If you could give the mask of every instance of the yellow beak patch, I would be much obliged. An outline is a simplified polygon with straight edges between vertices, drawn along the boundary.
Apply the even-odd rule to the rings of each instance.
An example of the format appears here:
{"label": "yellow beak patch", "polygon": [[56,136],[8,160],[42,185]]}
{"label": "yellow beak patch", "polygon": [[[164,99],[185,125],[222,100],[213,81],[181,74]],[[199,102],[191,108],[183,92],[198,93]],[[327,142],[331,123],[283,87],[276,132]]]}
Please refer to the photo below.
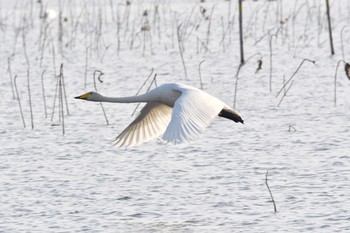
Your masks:
{"label": "yellow beak patch", "polygon": [[80,96],[74,98],[78,99],[87,99],[89,97],[90,93],[86,93]]}

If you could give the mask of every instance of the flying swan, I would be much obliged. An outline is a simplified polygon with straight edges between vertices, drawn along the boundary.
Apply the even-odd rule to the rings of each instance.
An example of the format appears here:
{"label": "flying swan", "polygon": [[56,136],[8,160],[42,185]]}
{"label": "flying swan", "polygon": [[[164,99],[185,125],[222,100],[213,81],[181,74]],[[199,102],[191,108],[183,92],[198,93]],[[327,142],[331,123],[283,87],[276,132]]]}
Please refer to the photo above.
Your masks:
{"label": "flying swan", "polygon": [[234,109],[215,97],[199,89],[184,84],[168,83],[160,86],[142,95],[126,97],[107,97],[95,92],[89,92],[75,98],[89,101],[119,103],[126,103],[145,102],[147,103],[143,108],[137,118],[115,138],[115,145],[120,147],[124,146],[126,147],[139,144],[157,137],[163,133],[162,139],[167,142],[178,144],[189,141],[197,137],[211,122],[217,116],[222,117],[238,122],[244,123],[239,113]]}

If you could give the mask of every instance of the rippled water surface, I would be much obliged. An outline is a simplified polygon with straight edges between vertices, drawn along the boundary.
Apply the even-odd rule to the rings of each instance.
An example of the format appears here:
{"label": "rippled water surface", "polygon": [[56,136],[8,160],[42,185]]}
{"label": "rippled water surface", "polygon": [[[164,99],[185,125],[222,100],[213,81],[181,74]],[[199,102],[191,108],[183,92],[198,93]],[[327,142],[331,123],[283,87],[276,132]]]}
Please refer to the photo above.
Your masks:
{"label": "rippled water surface", "polygon": [[[330,56],[328,29],[324,3],[319,1],[244,1],[245,59],[255,54],[240,70],[237,88],[236,106],[245,121],[244,126],[218,117],[199,138],[187,144],[173,146],[155,140],[127,149],[112,146],[111,140],[130,123],[136,104],[103,104],[109,121],[107,126],[99,103],[78,101],[72,98],[94,88],[93,71],[101,69],[103,83],[97,82],[98,91],[108,96],[125,96],[135,94],[146,78],[157,73],[157,83],[180,82],[199,87],[199,63],[204,60],[201,66],[203,89],[232,105],[235,91],[235,74],[239,65],[238,13],[236,1],[205,1],[132,1],[131,5],[102,1],[62,1],[62,50],[60,49],[59,2],[43,1],[42,10],[50,13],[39,18],[41,4],[35,1],[1,1],[0,61],[2,74],[0,81],[0,204],[0,232],[298,232],[350,232],[350,97],[350,83],[344,72],[344,64],[340,62],[336,85],[337,104],[334,104],[334,75],[338,60],[350,58],[350,30],[346,27],[350,22],[350,4],[345,0],[333,1],[331,7],[335,49],[336,55]],[[57,79],[62,62],[69,113],[64,105],[65,135],[62,135],[62,120],[58,113],[58,99],[55,95]],[[283,84],[292,76],[304,58],[315,60],[316,64],[306,61],[292,79],[293,83],[279,106],[279,102],[290,84],[276,97]],[[176,29],[181,24],[180,28],[188,77],[185,76],[179,50]],[[11,87],[15,75],[26,127],[22,123],[18,102]],[[34,130],[32,129],[28,94],[27,69],[29,69]],[[268,169],[268,181],[278,209],[275,214],[265,180]],[[43,71],[47,113],[47,119],[45,113],[41,77]],[[148,18],[151,31],[139,31],[146,24]],[[272,40],[272,56],[270,52],[270,34],[279,33]],[[268,90],[272,60],[272,91]],[[256,73],[258,59],[263,61],[262,69]],[[280,25],[279,20],[287,18],[288,22]],[[210,34],[206,33],[211,19]],[[340,34],[343,38],[343,56]],[[148,81],[142,91],[151,85]],[[84,87],[86,74],[88,87]]]}

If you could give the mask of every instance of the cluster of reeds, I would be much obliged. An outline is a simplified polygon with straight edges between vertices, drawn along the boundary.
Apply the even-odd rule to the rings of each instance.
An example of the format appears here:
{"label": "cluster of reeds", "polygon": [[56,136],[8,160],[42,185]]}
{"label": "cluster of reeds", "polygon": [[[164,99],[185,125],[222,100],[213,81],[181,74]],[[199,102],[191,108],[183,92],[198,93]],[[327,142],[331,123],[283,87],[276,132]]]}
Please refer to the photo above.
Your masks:
{"label": "cluster of reeds", "polygon": [[[278,91],[276,97],[282,96],[279,100],[277,106],[281,105],[284,99],[294,83],[293,79],[305,61],[310,61],[315,64],[314,59],[308,59],[300,56],[305,50],[313,45],[315,36],[317,39],[317,48],[327,50],[323,46],[327,41],[321,40],[327,32],[330,46],[330,53],[333,57],[341,53],[336,51],[333,39],[334,37],[339,38],[333,35],[334,26],[331,22],[335,20],[332,16],[332,10],[335,15],[335,7],[330,6],[329,0],[312,2],[299,0],[294,2],[294,7],[286,11],[283,7],[282,1],[263,1],[258,4],[255,4],[255,8],[251,12],[249,19],[243,27],[243,32],[244,38],[253,37],[255,41],[254,45],[258,46],[264,43],[268,42],[269,46],[269,73],[268,88],[271,93],[276,90],[275,83],[279,84],[281,79],[277,80],[278,76],[282,78],[282,86],[277,89]],[[293,59],[302,61],[300,65],[287,81],[284,80],[286,73],[280,73],[274,66],[274,59],[280,59],[274,56],[276,46],[279,50],[284,49],[287,51],[293,51]],[[337,72],[340,61],[347,65],[344,53],[344,42],[343,38],[344,32],[347,27],[345,24],[340,31],[340,45],[342,58],[337,65],[334,81],[334,105],[336,105],[337,77]],[[233,105],[235,106],[237,101],[237,95],[238,75],[241,68],[245,65],[242,40],[240,40],[241,52],[241,61],[238,67],[237,72],[234,76],[235,84]],[[302,22],[304,30],[296,30],[296,25],[300,25]],[[239,1],[239,13],[244,12],[244,3],[242,11],[241,1]],[[266,26],[268,21],[272,22],[275,17],[275,23],[270,24],[269,28]],[[275,15],[271,14],[271,8],[275,8]],[[339,3],[339,11],[345,6]],[[313,30],[315,22],[317,26],[317,30]],[[346,25],[349,21],[349,19],[343,21]],[[240,24],[240,38],[242,33]],[[350,8],[349,2],[346,9]],[[284,69],[284,72],[292,71]]]}
{"label": "cluster of reeds", "polygon": [[[268,89],[271,93],[278,90],[277,97],[282,96],[278,102],[279,107],[291,88],[295,77],[304,62],[315,60],[298,56],[316,41],[320,49],[328,49],[322,35],[329,34],[332,56],[342,55],[340,60],[346,64],[345,47],[349,40],[346,34],[348,27],[343,25],[339,36],[331,33],[335,26],[331,23],[333,14],[343,9],[329,6],[329,2],[300,0],[294,2],[292,9],[285,9],[283,0],[254,2],[229,0],[221,3],[208,3],[203,1],[193,4],[186,3],[187,8],[179,11],[182,5],[174,7],[177,3],[170,4],[160,1],[146,3],[127,0],[119,2],[109,0],[75,1],[59,0],[55,6],[51,1],[24,1],[16,0],[13,6],[7,6],[7,11],[0,14],[0,24],[3,35],[2,41],[10,41],[11,45],[2,56],[6,56],[8,74],[13,98],[17,98],[23,125],[25,128],[26,102],[20,100],[21,95],[19,79],[26,78],[28,109],[33,129],[37,114],[34,110],[40,96],[43,104],[43,115],[47,119],[51,109],[51,122],[57,116],[64,133],[64,117],[69,115],[69,103],[63,67],[67,68],[77,60],[85,66],[79,72],[81,76],[78,81],[82,88],[88,88],[92,76],[95,90],[97,90],[96,78],[101,81],[102,72],[96,69],[96,62],[103,63],[114,53],[120,59],[125,59],[125,54],[132,52],[144,56],[156,56],[161,51],[165,52],[169,51],[178,53],[178,64],[183,68],[183,77],[189,79],[190,69],[198,69],[199,87],[203,89],[205,82],[201,70],[206,54],[219,51],[228,54],[227,58],[232,59],[232,63],[238,67],[233,76],[234,98],[233,105],[237,105],[237,96],[239,80],[239,73],[244,66],[248,65],[250,60],[258,55],[258,66],[255,73],[262,69],[263,57],[269,56],[269,69]],[[302,63],[286,82],[281,80],[285,75],[294,71],[286,69],[283,74],[275,67],[276,49],[287,48],[293,55],[293,59]],[[338,62],[334,81],[334,104],[336,105],[337,80]],[[333,38],[340,38],[341,53],[337,50]],[[104,106],[100,104],[107,125],[109,123]],[[264,43],[269,45],[269,52],[262,51],[261,47]],[[198,62],[190,62],[194,54],[199,56]],[[255,51],[253,55],[243,53],[252,50],[252,45]],[[48,98],[52,99],[52,107],[47,106]],[[239,62],[234,59],[235,55],[241,57]],[[350,23],[350,16],[342,21]],[[41,95],[31,94],[37,92],[39,86]],[[54,92],[53,96],[47,93],[47,89]],[[21,64],[22,70],[13,68]],[[156,84],[155,76],[150,86]],[[346,75],[350,74],[346,65]],[[36,80],[40,80],[40,85],[36,85]],[[248,49],[244,50],[243,43]],[[350,3],[345,7],[350,8]],[[282,87],[277,87],[282,83]]]}

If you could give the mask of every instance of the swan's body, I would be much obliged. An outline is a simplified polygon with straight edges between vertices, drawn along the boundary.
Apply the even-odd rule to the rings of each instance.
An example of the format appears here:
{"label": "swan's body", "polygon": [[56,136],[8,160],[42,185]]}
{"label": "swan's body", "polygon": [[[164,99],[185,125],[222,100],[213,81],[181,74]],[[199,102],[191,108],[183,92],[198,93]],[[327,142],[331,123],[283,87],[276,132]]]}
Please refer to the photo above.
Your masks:
{"label": "swan's body", "polygon": [[182,84],[168,83],[170,84],[164,84],[142,95],[127,97],[106,97],[94,92],[90,92],[74,98],[90,101],[102,102],[125,103],[145,102],[147,103],[143,108],[138,116],[120,135],[115,138],[115,144],[119,146],[132,146],[152,139],[159,136],[163,133],[162,139],[167,142],[171,142],[175,144],[182,143],[196,138],[211,122],[217,116],[223,117],[234,121],[244,123],[238,112],[220,100],[199,89]]}

